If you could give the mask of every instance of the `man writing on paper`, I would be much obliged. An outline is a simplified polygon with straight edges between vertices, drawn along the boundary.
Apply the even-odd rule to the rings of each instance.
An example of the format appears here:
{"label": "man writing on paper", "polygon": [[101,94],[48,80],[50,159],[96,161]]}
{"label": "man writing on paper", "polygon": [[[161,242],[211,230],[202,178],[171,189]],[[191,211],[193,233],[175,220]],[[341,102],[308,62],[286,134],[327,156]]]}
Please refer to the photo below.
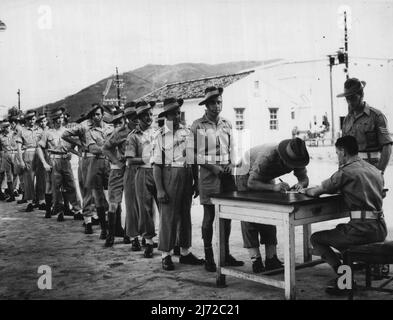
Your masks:
{"label": "man writing on paper", "polygon": [[[249,160],[249,166],[250,170],[247,182],[247,190],[262,191],[285,192],[291,189],[297,191],[299,191],[308,186],[309,180],[307,174],[306,166],[309,162],[309,156],[304,141],[299,138],[295,138],[281,141],[278,145],[266,144],[252,148],[248,153],[245,158]],[[253,273],[257,273],[280,268],[284,265],[277,257],[276,247],[277,243],[276,230],[276,226],[245,222],[241,222],[244,247],[248,249],[252,263]],[[292,171],[298,180],[296,184],[291,187],[280,179],[280,183],[276,183],[275,179]],[[263,264],[259,248],[259,242],[265,245],[266,256],[265,265]],[[259,234],[260,240],[258,239]]]}

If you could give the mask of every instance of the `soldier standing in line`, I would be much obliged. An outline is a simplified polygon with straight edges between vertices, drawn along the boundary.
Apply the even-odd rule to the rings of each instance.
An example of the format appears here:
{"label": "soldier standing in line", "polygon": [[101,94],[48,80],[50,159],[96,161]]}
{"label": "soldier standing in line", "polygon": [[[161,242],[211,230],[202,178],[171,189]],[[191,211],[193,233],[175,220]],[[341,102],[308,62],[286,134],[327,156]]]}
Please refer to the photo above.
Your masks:
{"label": "soldier standing in line", "polygon": [[[75,188],[75,193],[68,193],[63,189],[60,191],[62,192],[64,207],[64,216],[73,216],[77,220],[83,220],[83,216],[81,213],[81,200]],[[62,126],[66,129],[71,128],[75,125],[69,122],[70,116],[66,111],[65,107],[60,107],[58,111],[61,111],[63,116]],[[82,153],[74,149],[75,146],[71,146],[68,150],[71,154],[78,156],[78,174],[79,172],[79,166]],[[70,203],[72,207],[72,210],[70,210]],[[72,161],[72,157],[70,154],[71,159]],[[79,187],[80,185],[78,180]],[[76,180],[75,183],[76,186]]]}
{"label": "soldier standing in line", "polygon": [[[85,230],[85,234],[93,234],[92,223],[92,219],[94,208],[93,201],[92,189],[87,179],[90,165],[95,157],[93,154],[88,152],[87,147],[87,132],[97,124],[101,126],[103,109],[98,103],[93,103],[91,111],[86,116],[87,119],[83,121],[76,126],[65,130],[62,136],[64,140],[72,145],[77,145],[79,150],[83,151],[81,161],[79,166],[80,168],[78,172],[80,172],[83,183],[81,190],[81,193],[83,197],[83,211]],[[98,109],[97,116],[95,114]]]}
{"label": "soldier standing in line", "polygon": [[[215,208],[210,199],[210,194],[236,190],[235,182],[231,173],[234,166],[231,162],[231,158],[234,158],[234,149],[231,123],[220,116],[222,108],[222,96],[223,88],[218,88],[213,86],[205,89],[205,98],[198,105],[206,105],[206,111],[203,117],[194,121],[192,125],[191,129],[195,143],[196,164],[200,165],[199,189],[200,195],[200,201],[204,209],[204,215],[202,225],[202,234],[205,250],[205,269],[210,272],[216,272],[216,266],[214,259],[212,244],[213,230],[213,225],[215,214]],[[224,226],[225,242],[225,264],[228,266],[242,266],[245,262],[236,260],[230,253],[229,248],[229,239],[231,228],[231,220],[225,220]]]}
{"label": "soldier standing in line", "polygon": [[14,133],[10,129],[10,123],[6,120],[1,123],[0,143],[1,157],[0,180],[2,184],[5,176],[7,180],[7,186],[6,195],[8,195],[8,199],[5,201],[10,202],[15,201],[14,188],[14,179],[16,179],[16,176],[14,168],[15,156],[17,151],[17,147]]}
{"label": "soldier standing in line", "polygon": [[[46,204],[48,197],[52,192],[51,188],[50,175],[45,169],[42,162],[39,157],[38,150],[39,149],[37,146],[37,156],[35,160],[36,174],[36,189],[37,199],[42,200],[43,197],[45,200],[45,204],[39,204],[39,209],[47,211]],[[47,116],[46,112],[37,116],[37,124],[42,130],[42,135],[44,135],[49,129]],[[44,153],[45,158],[48,159],[48,154]],[[51,202],[50,206],[49,210],[51,210]]]}
{"label": "soldier standing in line", "polygon": [[[23,170],[21,167],[21,159],[19,157],[18,151],[17,153],[16,151],[14,167],[15,165],[15,173],[17,177],[18,178],[14,180],[14,188],[15,190],[17,186],[17,182],[19,183],[18,190],[15,196],[22,195],[22,199],[18,200],[17,199],[17,204],[27,203],[26,202],[24,198],[24,193],[23,174]],[[15,141],[20,132],[22,128],[22,116],[20,115],[19,117],[15,116],[9,117],[9,121],[11,125],[11,131],[12,131],[14,135]]]}
{"label": "soldier standing in line", "polygon": [[[381,111],[370,106],[367,102],[363,100],[364,96],[364,88],[367,83],[356,78],[350,78],[345,81],[344,86],[344,92],[336,96],[339,97],[345,97],[348,107],[348,114],[343,121],[342,132],[343,136],[349,135],[355,138],[359,147],[359,157],[364,160],[375,166],[383,175],[389,162],[392,151],[392,139],[389,133],[387,120],[385,116]],[[372,268],[374,279],[380,279],[385,274],[389,274],[389,265],[381,266],[376,265]]]}
{"label": "soldier standing in line", "polygon": [[110,171],[108,185],[109,202],[108,221],[108,235],[106,239],[105,246],[110,248],[114,243],[114,237],[117,235],[121,236],[127,242],[126,236],[121,226],[121,205],[122,201],[125,169],[125,141],[130,131],[125,121],[123,112],[119,112],[113,116],[112,123],[115,127],[114,131],[105,143],[103,147],[103,153],[110,159]]}
{"label": "soldier standing in line", "polygon": [[103,107],[96,104],[90,112],[90,118],[93,124],[86,133],[86,152],[85,154],[89,161],[87,168],[86,178],[85,182],[87,187],[91,189],[95,206],[100,223],[101,229],[100,239],[106,239],[107,235],[106,212],[108,205],[104,191],[108,189],[109,165],[108,161],[103,153],[103,147],[105,142],[114,129],[103,121],[103,115],[104,111]]}
{"label": "soldier standing in line", "polygon": [[[51,176],[47,187],[51,187],[51,192],[46,194],[47,208],[45,218],[51,218],[51,212],[50,208],[52,203],[52,197],[54,207],[53,212],[58,214],[57,221],[64,221],[64,202],[62,205],[62,195],[61,190],[64,190],[63,195],[67,193],[66,198],[76,198],[76,188],[70,160],[71,156],[68,150],[70,149],[71,145],[63,140],[61,137],[65,129],[63,126],[63,112],[59,110],[53,114],[52,120],[54,128],[44,132],[42,137],[38,144],[38,154],[46,171]],[[80,205],[78,206],[73,220],[79,220],[83,219]],[[48,157],[45,157],[44,150],[48,153]]]}
{"label": "soldier standing in line", "polygon": [[152,144],[155,138],[155,129],[151,127],[153,119],[151,110],[156,103],[141,101],[137,103],[136,110],[139,121],[139,125],[129,136],[127,142],[126,157],[129,158],[129,164],[137,167],[137,171],[135,177],[135,188],[138,206],[139,218],[139,230],[146,241],[146,247],[144,253],[145,258],[152,258],[154,245],[153,237],[156,237],[154,218],[153,201],[157,201],[157,192],[153,177],[152,166],[150,162],[152,154]]}
{"label": "soldier standing in line", "polygon": [[[79,189],[81,194],[82,200],[84,197],[84,192],[83,194],[84,189],[84,185],[82,169],[83,155],[83,151],[82,147],[78,147],[78,154],[79,152],[78,161],[78,181]],[[76,121],[75,121],[77,125],[78,125],[87,119],[85,113],[82,113]],[[73,127],[68,127],[71,128]]]}
{"label": "soldier standing in line", "polygon": [[26,208],[26,212],[34,211],[35,206],[34,206],[33,202],[36,198],[35,188],[34,181],[36,173],[35,162],[37,157],[36,150],[38,142],[41,137],[42,133],[42,129],[36,126],[36,111],[28,111],[25,116],[26,124],[21,130],[18,135],[17,140],[18,155],[21,160],[21,167],[23,170],[23,174],[25,193],[25,199],[29,202]]}
{"label": "soldier standing in line", "polygon": [[[126,165],[123,184],[124,188],[125,205],[126,211],[125,228],[126,238],[131,239],[131,251],[141,251],[141,246],[138,237],[141,233],[139,227],[139,214],[137,201],[135,187],[135,177],[137,169],[137,165],[132,165],[131,160],[126,158]],[[127,129],[128,133],[124,142],[124,145],[120,149],[124,148],[124,153],[125,157],[129,156],[129,143],[132,133],[138,125],[138,120],[136,110],[136,103],[132,101],[127,103],[124,110],[125,116],[127,120]]]}
{"label": "soldier standing in line", "polygon": [[180,124],[180,108],[183,103],[183,99],[167,98],[163,104],[163,112],[159,113],[159,118],[166,117],[166,124],[161,129],[154,143],[153,155],[152,159],[154,180],[157,187],[157,196],[159,203],[160,220],[158,249],[162,252],[162,266],[164,270],[174,270],[174,265],[171,258],[171,253],[175,246],[177,239],[180,249],[180,256],[179,260],[180,264],[200,265],[204,264],[204,260],[198,258],[189,251],[192,241],[192,228],[191,215],[192,195],[198,196],[198,174],[197,170],[192,170],[191,165],[187,164],[186,153],[187,144],[191,131]]}

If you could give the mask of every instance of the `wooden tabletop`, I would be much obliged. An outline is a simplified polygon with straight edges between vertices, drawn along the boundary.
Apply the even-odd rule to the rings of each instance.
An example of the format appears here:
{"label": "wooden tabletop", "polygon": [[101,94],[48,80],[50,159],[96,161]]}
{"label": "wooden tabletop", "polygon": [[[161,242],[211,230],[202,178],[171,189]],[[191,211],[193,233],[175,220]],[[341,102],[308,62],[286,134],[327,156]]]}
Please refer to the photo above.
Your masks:
{"label": "wooden tabletop", "polygon": [[229,192],[214,194],[209,197],[213,198],[230,200],[243,201],[250,201],[254,202],[275,204],[284,205],[298,205],[303,204],[322,203],[327,201],[331,201],[335,199],[338,201],[341,199],[341,195],[324,195],[318,198],[310,197],[303,194],[297,193],[291,193],[269,192],[245,191],[237,191],[233,192]]}

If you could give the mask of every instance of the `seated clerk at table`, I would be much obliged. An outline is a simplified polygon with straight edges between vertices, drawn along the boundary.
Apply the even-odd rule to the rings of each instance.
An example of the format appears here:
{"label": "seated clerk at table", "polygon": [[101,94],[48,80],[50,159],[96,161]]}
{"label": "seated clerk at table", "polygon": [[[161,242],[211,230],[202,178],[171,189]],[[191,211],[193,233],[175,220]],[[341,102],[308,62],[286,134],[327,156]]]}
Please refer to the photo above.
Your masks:
{"label": "seated clerk at table", "polygon": [[[247,183],[247,190],[262,191],[285,192],[290,189],[298,191],[308,186],[309,180],[307,174],[306,166],[309,162],[309,155],[305,144],[303,140],[299,138],[282,140],[279,144],[266,144],[255,147],[250,150],[248,158],[250,171]],[[248,249],[252,262],[252,268],[254,273],[258,273],[283,267],[282,262],[277,258],[276,247],[277,243],[276,230],[276,226],[245,222],[241,223],[244,247]],[[280,180],[277,184],[275,179],[292,171],[299,181],[292,188],[286,183]],[[260,237],[260,243],[265,245],[266,258],[264,267],[259,248],[258,234]]]}
{"label": "seated clerk at table", "polygon": [[[345,136],[338,139],[335,145],[339,163],[339,170],[332,175],[329,179],[323,181],[320,186],[304,190],[305,194],[312,196],[318,196],[322,194],[332,194],[340,192],[343,196],[344,202],[351,212],[351,219],[348,223],[337,225],[335,229],[317,232],[312,235],[310,240],[314,248],[321,256],[334,270],[336,274],[341,262],[331,247],[341,251],[346,249],[351,246],[383,241],[385,240],[387,233],[386,225],[383,216],[382,208],[383,198],[383,177],[380,170],[358,157],[358,145],[355,138],[351,136]],[[330,294],[339,294],[344,292],[337,287],[337,277],[329,283],[326,292]]]}

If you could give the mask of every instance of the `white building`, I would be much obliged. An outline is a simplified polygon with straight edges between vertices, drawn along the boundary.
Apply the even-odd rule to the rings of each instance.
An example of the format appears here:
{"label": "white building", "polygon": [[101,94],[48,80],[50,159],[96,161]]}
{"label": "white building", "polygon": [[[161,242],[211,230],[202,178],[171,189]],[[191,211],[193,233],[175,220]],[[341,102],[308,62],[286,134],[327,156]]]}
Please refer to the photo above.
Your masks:
{"label": "white building", "polygon": [[[224,88],[222,116],[230,120],[236,130],[250,132],[250,146],[270,142],[275,142],[292,137],[292,131],[295,126],[302,131],[310,130],[315,121],[318,126],[322,124],[323,116],[326,115],[330,124],[332,123],[331,116],[331,97],[328,58],[319,60],[307,61],[281,61],[239,73],[168,84],[140,98],[141,99],[162,101],[167,97],[183,98],[185,102],[182,108],[182,118],[189,126],[196,119],[201,117],[204,112],[204,106],[197,105],[204,96],[204,89],[209,86],[219,86]],[[392,101],[393,92],[389,89],[389,85],[393,83],[392,62],[388,60],[382,61],[373,60],[372,62],[361,59],[350,59],[351,63],[349,67],[351,77],[356,77],[367,82],[365,90],[365,100],[372,105],[385,113],[391,124],[393,120],[393,112],[388,107],[388,101]],[[344,98],[336,98],[336,94],[342,92],[345,79],[342,65],[335,65],[332,71],[334,117],[335,137],[340,133],[340,120],[347,114],[347,106]],[[155,113],[159,113],[162,104],[158,103]]]}

